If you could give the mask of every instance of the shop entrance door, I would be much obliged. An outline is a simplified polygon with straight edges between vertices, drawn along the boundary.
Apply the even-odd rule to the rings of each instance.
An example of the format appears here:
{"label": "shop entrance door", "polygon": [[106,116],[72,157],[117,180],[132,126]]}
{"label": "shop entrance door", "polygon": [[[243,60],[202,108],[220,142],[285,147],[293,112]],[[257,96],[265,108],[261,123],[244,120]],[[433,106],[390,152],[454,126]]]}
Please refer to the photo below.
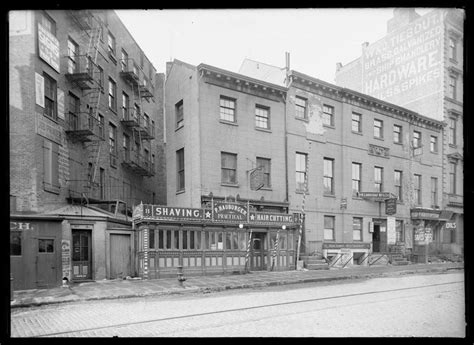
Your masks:
{"label": "shop entrance door", "polygon": [[56,237],[49,237],[45,238],[38,238],[38,247],[36,261],[36,266],[37,288],[47,288],[52,287],[57,285],[58,281],[58,273],[61,267],[58,267],[57,260],[58,251]]}
{"label": "shop entrance door", "polygon": [[111,257],[110,266],[111,268],[110,279],[122,278],[131,275],[131,242],[130,235],[126,234],[110,234],[110,249]]}
{"label": "shop entrance door", "polygon": [[73,241],[72,250],[72,280],[83,280],[92,279],[91,264],[91,231],[87,230],[72,230],[72,243]]}
{"label": "shop entrance door", "polygon": [[251,270],[255,270],[257,271],[266,269],[266,265],[265,258],[267,254],[266,233],[253,232],[252,237],[252,251]]}
{"label": "shop entrance door", "polygon": [[374,224],[374,230],[372,234],[372,246],[373,244],[372,250],[375,254],[376,253],[380,252],[380,225],[378,224]]}

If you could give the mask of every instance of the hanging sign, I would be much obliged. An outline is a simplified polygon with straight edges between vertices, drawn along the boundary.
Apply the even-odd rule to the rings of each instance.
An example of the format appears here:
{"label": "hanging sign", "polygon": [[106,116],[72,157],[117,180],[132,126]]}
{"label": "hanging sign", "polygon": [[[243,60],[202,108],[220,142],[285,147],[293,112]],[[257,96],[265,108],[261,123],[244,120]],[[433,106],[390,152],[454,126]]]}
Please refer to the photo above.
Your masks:
{"label": "hanging sign", "polygon": [[261,189],[264,185],[264,173],[262,168],[257,168],[251,172],[250,175],[250,186],[252,190],[257,190]]}
{"label": "hanging sign", "polygon": [[391,198],[386,200],[385,201],[385,212],[387,215],[391,215],[396,214],[397,210],[397,199],[395,198]]}

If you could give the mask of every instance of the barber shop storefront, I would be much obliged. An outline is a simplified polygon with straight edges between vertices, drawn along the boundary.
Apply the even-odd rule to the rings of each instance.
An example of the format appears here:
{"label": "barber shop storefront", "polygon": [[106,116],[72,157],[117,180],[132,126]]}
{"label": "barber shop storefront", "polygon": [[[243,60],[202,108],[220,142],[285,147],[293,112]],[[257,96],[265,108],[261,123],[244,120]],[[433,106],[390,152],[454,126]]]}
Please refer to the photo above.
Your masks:
{"label": "barber shop storefront", "polygon": [[136,262],[139,276],[148,279],[176,276],[177,268],[182,266],[186,275],[233,274],[247,271],[290,270],[295,269],[295,262],[298,221],[292,214],[254,212],[249,210],[248,204],[242,203],[214,202],[211,208],[188,208],[151,205],[140,205],[135,208],[133,218],[135,228],[137,232],[137,249]]}

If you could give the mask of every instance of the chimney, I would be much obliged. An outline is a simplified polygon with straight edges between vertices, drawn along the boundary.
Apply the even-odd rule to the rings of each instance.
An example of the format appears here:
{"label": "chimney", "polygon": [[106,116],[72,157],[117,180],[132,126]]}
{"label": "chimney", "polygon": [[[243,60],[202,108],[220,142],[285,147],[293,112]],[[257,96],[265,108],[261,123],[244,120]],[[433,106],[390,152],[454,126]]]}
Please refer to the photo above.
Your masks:
{"label": "chimney", "polygon": [[414,8],[394,8],[393,13],[393,17],[387,23],[387,34],[392,32],[412,22],[421,16],[416,12]]}
{"label": "chimney", "polygon": [[362,45],[363,50],[364,49],[368,47],[369,46],[369,42],[363,42]]}
{"label": "chimney", "polygon": [[285,52],[285,68],[286,74],[285,83],[287,87],[289,84],[290,65],[290,54],[289,52]]}
{"label": "chimney", "polygon": [[340,72],[339,71],[343,66],[341,62],[337,62],[336,65],[336,72]]}
{"label": "chimney", "polygon": [[166,63],[166,76],[170,75],[169,74],[169,72],[173,64],[173,62],[171,61],[167,62]]}

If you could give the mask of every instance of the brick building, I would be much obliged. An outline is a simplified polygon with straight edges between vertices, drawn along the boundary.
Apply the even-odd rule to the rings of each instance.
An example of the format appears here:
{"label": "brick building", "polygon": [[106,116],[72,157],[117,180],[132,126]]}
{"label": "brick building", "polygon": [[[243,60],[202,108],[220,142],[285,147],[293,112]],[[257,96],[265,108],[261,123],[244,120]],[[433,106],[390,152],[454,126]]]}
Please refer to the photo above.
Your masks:
{"label": "brick building", "polygon": [[163,162],[161,133],[163,74],[157,74],[155,69],[113,10],[53,11],[12,11],[9,18],[10,159],[11,269],[16,289],[58,285],[65,276],[70,280],[102,279],[135,274],[134,245],[135,238],[131,225],[131,209],[140,202],[165,203],[164,176],[156,174],[156,165]]}
{"label": "brick building", "polygon": [[442,207],[451,213],[450,220],[430,244],[430,252],[435,253],[452,253],[461,254],[463,250],[463,103],[463,55],[464,11],[460,9],[434,9],[421,16],[413,9],[400,9],[396,8],[392,19],[387,22],[387,35],[372,44],[365,42],[362,46],[362,53],[360,57],[344,65],[338,62],[335,80],[337,85],[343,86],[401,106],[445,123],[445,128],[440,146],[443,158],[442,193]]}
{"label": "brick building", "polygon": [[[159,206],[145,205],[137,211],[138,226],[142,239],[138,248],[142,275],[162,276],[182,265],[189,271],[201,274],[242,270],[246,264],[244,257],[249,254],[250,269],[294,269],[299,237],[299,219],[305,214],[301,250],[302,254],[318,253],[333,261],[344,255],[345,264],[364,264],[387,252],[417,253],[419,233],[439,228],[444,222],[437,212],[434,216],[427,208],[440,205],[440,183],[442,175],[442,158],[439,143],[442,133],[442,123],[384,101],[327,83],[295,71],[279,69],[267,74],[269,66],[265,65],[265,74],[272,76],[274,83],[253,77],[251,68],[260,69],[263,63],[245,61],[245,75],[224,70],[204,64],[196,66],[176,60],[167,64],[167,76],[165,85],[166,161],[168,210]],[[220,215],[222,210],[216,204],[244,208],[250,215],[249,220],[237,215],[226,223]],[[279,219],[274,215],[287,216],[286,221],[254,223],[252,219]],[[248,242],[248,249],[233,242],[234,238]],[[283,248],[275,245],[277,236],[285,238]],[[386,214],[385,201],[397,208]],[[422,144],[433,147],[430,151],[418,150]],[[278,256],[278,263],[274,265],[274,256]]]}

